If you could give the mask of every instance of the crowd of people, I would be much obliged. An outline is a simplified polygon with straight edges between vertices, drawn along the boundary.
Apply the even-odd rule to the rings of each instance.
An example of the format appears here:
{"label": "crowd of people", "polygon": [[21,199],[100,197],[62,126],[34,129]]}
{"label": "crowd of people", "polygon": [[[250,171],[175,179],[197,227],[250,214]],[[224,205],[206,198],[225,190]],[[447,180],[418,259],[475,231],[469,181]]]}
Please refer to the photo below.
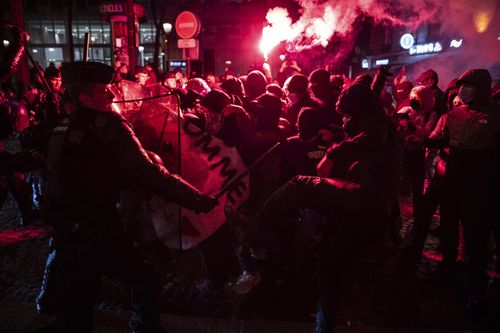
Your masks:
{"label": "crowd of people", "polygon": [[[18,204],[21,224],[27,225],[40,218],[54,229],[43,284],[37,303],[38,311],[57,315],[52,329],[56,332],[90,332],[93,324],[92,315],[102,274],[133,284],[134,314],[129,325],[136,332],[159,332],[159,291],[161,278],[151,265],[146,264],[125,229],[118,209],[122,192],[132,189],[145,197],[154,194],[198,212],[208,212],[218,204],[217,199],[201,192],[177,175],[169,173],[157,150],[142,145],[129,122],[111,108],[114,97],[112,86],[125,79],[146,87],[159,86],[179,96],[182,115],[238,151],[247,166],[259,160],[250,173],[250,196],[239,209],[226,208],[227,221],[210,237],[198,245],[207,276],[195,284],[202,294],[216,296],[226,285],[230,276],[236,274],[233,292],[240,294],[249,293],[262,279],[256,260],[268,260],[275,283],[282,283],[292,274],[311,240],[322,243],[318,273],[319,294],[314,333],[333,332],[336,320],[339,279],[358,254],[388,233],[404,261],[417,265],[437,206],[441,212],[439,232],[443,259],[440,270],[446,280],[456,276],[459,226],[463,227],[468,270],[467,313],[471,318],[480,316],[488,288],[487,266],[492,245],[500,242],[498,210],[494,209],[500,191],[500,89],[486,69],[466,69],[442,91],[438,85],[438,73],[430,68],[412,82],[402,74],[393,78],[389,67],[381,66],[373,77],[366,73],[350,79],[319,68],[306,75],[294,61],[283,65],[275,80],[267,64],[241,75],[229,71],[221,78],[212,73],[190,78],[178,70],[161,76],[151,65],[136,68],[132,77],[126,64],[116,63],[115,68],[95,62],[79,62],[47,67],[43,72],[32,68],[32,86],[15,89],[9,75],[3,75],[0,106],[1,172],[0,205],[10,191]],[[407,239],[400,239],[399,195],[406,192],[412,196],[414,223]],[[258,159],[280,142],[280,146],[262,160]]]}

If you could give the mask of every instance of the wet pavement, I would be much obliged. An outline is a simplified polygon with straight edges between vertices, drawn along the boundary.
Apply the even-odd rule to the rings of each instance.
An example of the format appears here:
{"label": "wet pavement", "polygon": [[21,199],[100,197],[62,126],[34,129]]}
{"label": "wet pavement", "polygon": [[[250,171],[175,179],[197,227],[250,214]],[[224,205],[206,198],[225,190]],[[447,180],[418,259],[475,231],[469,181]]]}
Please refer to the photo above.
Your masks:
{"label": "wet pavement", "polygon": [[[439,263],[438,240],[430,234],[427,240],[425,253],[415,275],[404,269],[408,266],[398,258],[394,247],[388,237],[362,255],[347,272],[341,282],[342,297],[339,301],[339,332],[500,332],[499,317],[500,292],[497,278],[493,278],[485,314],[480,322],[471,322],[464,318],[464,269],[458,273],[456,280],[437,282],[431,278]],[[193,249],[181,252],[170,250],[153,241],[145,256],[160,271],[163,280],[162,299],[162,326],[172,332],[310,332],[314,321],[315,299],[315,270],[317,266],[318,252],[314,247],[308,250],[302,263],[284,284],[277,284],[270,276],[265,261],[257,262],[263,280],[247,295],[236,295],[228,285],[220,294],[204,296],[195,288],[195,282],[204,276],[198,249]],[[18,225],[17,208],[13,200],[8,200],[0,212],[0,332],[33,332],[47,323],[52,318],[35,315],[34,301],[40,286],[45,258],[47,254],[50,228],[41,224],[22,227]],[[104,278],[96,313],[96,332],[127,332],[127,322],[130,311],[128,287],[118,281]],[[408,198],[402,197],[403,236],[411,223],[411,209]]]}

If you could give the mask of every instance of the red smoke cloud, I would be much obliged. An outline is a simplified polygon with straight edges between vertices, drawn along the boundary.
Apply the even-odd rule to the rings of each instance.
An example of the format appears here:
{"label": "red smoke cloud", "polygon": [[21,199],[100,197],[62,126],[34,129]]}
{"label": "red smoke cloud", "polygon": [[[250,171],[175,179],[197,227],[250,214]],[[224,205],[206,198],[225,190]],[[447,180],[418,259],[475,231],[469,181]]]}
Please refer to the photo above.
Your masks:
{"label": "red smoke cloud", "polygon": [[[446,59],[440,69],[449,73],[443,75],[446,79],[442,81],[446,85],[446,80],[459,75],[464,69],[472,67],[490,67],[498,63],[498,54],[500,54],[500,43],[497,39],[500,34],[498,30],[500,5],[497,5],[497,0],[334,0],[323,1],[319,0],[296,0],[301,9],[301,15],[294,23],[285,8],[276,7],[269,10],[266,17],[269,24],[264,30],[260,47],[265,55],[284,40],[288,51],[295,52],[327,46],[332,40],[332,35],[337,40],[342,40],[342,44],[335,48],[335,54],[324,56],[326,57],[339,59],[346,56],[354,45],[356,38],[355,22],[362,16],[370,16],[376,24],[399,26],[405,26],[409,32],[414,32],[424,23],[440,23],[443,36],[464,38],[464,45],[457,54],[461,59]],[[426,67],[431,68],[432,59]],[[436,66],[441,67],[437,61]]]}

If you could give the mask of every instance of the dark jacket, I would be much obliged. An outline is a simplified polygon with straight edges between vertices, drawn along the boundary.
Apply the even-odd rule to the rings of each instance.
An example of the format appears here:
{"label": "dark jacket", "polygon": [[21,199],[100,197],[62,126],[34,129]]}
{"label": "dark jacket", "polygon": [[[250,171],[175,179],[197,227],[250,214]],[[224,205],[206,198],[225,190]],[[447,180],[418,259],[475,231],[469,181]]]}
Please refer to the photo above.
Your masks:
{"label": "dark jacket", "polygon": [[313,138],[309,140],[302,140],[298,135],[288,138],[283,150],[283,158],[281,170],[282,176],[286,182],[287,181],[294,176],[298,175],[317,176],[316,167],[317,165],[325,155],[328,144],[322,140],[319,136]]}
{"label": "dark jacket", "polygon": [[500,152],[500,107],[492,102],[491,95],[491,77],[486,70],[469,70],[462,75],[456,84],[461,85],[464,81],[476,86],[477,96],[470,104],[457,107],[449,112],[443,134],[440,138],[436,138],[433,143],[440,143],[436,147],[451,147],[445,176],[453,184],[466,191],[475,189],[480,193],[492,185],[498,177],[499,169],[498,160]]}
{"label": "dark jacket", "polygon": [[169,200],[180,204],[187,208],[198,210],[203,200],[201,193],[179,177],[171,174],[163,167],[153,163],[139,142],[128,122],[119,114],[112,112],[101,112],[90,109],[80,108],[75,111],[70,120],[63,121],[55,128],[50,141],[48,163],[49,178],[47,194],[46,213],[49,222],[56,224],[66,220],[90,223],[101,223],[111,217],[116,216],[116,205],[121,189],[137,189],[158,194]]}
{"label": "dark jacket", "polygon": [[363,190],[374,193],[383,200],[386,204],[390,204],[397,199],[399,187],[399,181],[402,165],[402,148],[398,139],[395,127],[392,123],[377,107],[376,99],[369,87],[355,81],[353,85],[342,92],[339,98],[340,109],[352,118],[346,127],[347,138],[340,143],[332,145],[327,151],[327,156],[333,163],[335,176],[360,185]]}

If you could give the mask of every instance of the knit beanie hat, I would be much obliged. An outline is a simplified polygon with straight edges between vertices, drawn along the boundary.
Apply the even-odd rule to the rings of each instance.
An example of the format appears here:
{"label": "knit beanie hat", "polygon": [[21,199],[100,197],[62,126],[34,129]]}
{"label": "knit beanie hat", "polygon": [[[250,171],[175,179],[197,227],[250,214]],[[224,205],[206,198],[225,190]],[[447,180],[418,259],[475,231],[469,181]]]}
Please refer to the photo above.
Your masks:
{"label": "knit beanie hat", "polygon": [[225,106],[231,103],[231,97],[224,92],[220,90],[215,90],[215,89],[208,92],[201,101],[201,105],[207,108],[212,111],[217,112],[222,112]]}
{"label": "knit beanie hat", "polygon": [[290,79],[287,86],[287,90],[292,93],[305,93],[307,92],[308,84],[309,83],[308,79],[305,75],[299,74],[294,74]]}

